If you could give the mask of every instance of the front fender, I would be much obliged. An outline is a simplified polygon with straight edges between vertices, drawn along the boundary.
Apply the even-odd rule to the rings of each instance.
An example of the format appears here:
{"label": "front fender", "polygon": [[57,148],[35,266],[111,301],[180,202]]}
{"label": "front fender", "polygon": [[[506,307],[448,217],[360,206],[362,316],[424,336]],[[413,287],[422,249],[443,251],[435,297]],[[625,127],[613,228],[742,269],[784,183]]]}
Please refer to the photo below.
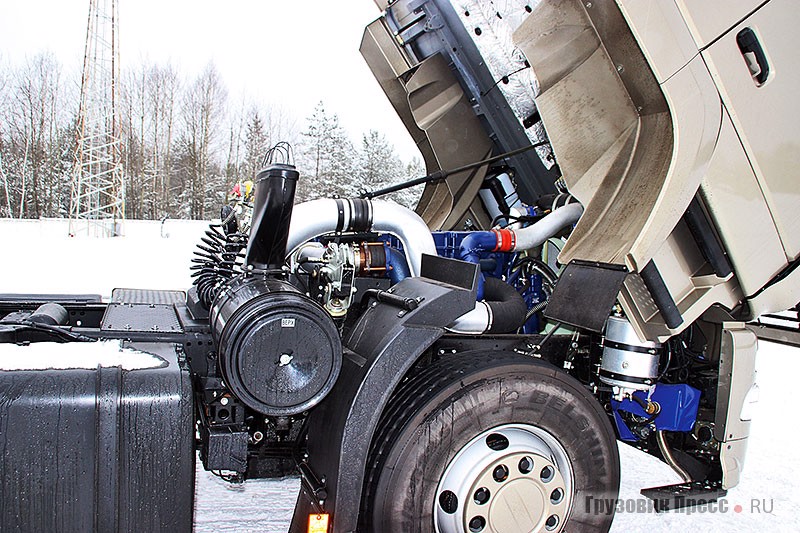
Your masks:
{"label": "front fender", "polygon": [[[291,533],[302,533],[306,531],[308,516],[320,508],[333,516],[333,532],[351,532],[356,530],[360,506],[365,467],[373,435],[387,401],[403,377],[418,359],[444,332],[444,327],[475,307],[476,265],[426,256],[423,262],[423,277],[408,278],[393,287],[392,292],[399,297],[420,299],[418,307],[411,312],[385,303],[374,302],[360,319],[345,343],[347,348],[340,377],[330,394],[307,418],[307,465],[324,486],[325,494],[321,504],[304,478],[290,530]],[[459,286],[430,278],[435,276],[457,283],[456,278],[469,282]],[[427,268],[434,260],[439,268]],[[455,278],[442,274],[456,272]]]}

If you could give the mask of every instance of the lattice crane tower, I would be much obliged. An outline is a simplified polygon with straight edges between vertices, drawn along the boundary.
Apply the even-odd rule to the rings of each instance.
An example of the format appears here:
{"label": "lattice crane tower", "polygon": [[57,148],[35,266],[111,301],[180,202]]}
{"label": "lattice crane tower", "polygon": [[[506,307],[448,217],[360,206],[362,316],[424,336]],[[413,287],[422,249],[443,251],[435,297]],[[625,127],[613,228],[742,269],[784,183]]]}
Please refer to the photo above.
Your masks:
{"label": "lattice crane tower", "polygon": [[117,112],[119,69],[119,43],[117,0],[90,0],[81,88],[81,95],[78,119],[76,159],[72,176],[70,210],[70,235],[114,236],[121,235],[124,218],[125,188],[121,158],[121,138],[119,117]]}

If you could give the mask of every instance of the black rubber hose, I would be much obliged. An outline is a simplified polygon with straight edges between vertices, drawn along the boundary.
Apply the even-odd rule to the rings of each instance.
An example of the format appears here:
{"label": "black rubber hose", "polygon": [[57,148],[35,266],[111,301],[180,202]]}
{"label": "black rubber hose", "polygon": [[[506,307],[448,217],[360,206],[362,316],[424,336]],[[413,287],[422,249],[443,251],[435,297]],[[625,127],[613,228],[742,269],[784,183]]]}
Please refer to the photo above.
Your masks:
{"label": "black rubber hose", "polygon": [[492,322],[487,332],[492,333],[513,333],[523,325],[527,311],[527,307],[523,298],[514,288],[499,279],[487,277],[484,286],[484,298],[492,313]]}

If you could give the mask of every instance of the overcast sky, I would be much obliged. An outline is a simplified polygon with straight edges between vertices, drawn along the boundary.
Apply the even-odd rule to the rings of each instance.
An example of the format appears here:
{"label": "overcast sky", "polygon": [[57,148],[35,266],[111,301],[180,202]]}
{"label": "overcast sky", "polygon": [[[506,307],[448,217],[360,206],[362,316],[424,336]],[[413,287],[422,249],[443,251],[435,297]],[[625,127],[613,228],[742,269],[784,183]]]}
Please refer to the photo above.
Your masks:
{"label": "overcast sky", "polygon": [[[226,83],[232,106],[244,91],[257,101],[281,105],[298,118],[300,129],[318,101],[323,100],[328,111],[337,113],[356,143],[360,143],[361,134],[372,128],[385,133],[405,160],[419,154],[358,51],[364,27],[381,14],[372,0],[230,0],[226,1],[196,0],[119,0],[121,64],[139,64],[143,59],[161,63],[169,61],[184,75],[193,76],[201,72],[208,61],[213,60]],[[54,52],[67,71],[79,71],[83,56],[89,0],[0,0],[0,60],[16,63],[45,49]]]}

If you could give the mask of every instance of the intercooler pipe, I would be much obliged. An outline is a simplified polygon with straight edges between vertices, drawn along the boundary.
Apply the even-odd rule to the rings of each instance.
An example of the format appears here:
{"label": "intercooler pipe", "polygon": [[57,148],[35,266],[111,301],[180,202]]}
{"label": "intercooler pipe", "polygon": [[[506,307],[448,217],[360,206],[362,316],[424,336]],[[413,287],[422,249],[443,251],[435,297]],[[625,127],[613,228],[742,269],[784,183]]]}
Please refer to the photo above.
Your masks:
{"label": "intercooler pipe", "polygon": [[[557,209],[530,226],[515,231],[508,229],[474,232],[463,239],[459,251],[459,257],[463,260],[477,263],[480,251],[498,251],[505,252],[529,250],[542,244],[564,227],[576,223],[584,211],[580,203],[571,203]],[[478,301],[474,310],[463,315],[447,328],[458,333],[470,333],[499,332],[502,325],[508,328],[508,324],[501,325],[495,317],[497,306],[489,307],[493,303],[499,304],[504,308],[514,310],[517,305],[509,306],[507,302],[492,302],[494,296],[488,289],[488,285],[493,278],[484,279],[482,273],[479,277]],[[527,311],[523,300],[520,320],[524,320]],[[519,296],[513,288],[510,289]]]}
{"label": "intercooler pipe", "polygon": [[261,270],[279,270],[283,266],[287,250],[287,242],[290,232],[296,184],[299,174],[293,165],[273,164],[258,173],[256,180],[252,223],[252,227],[246,253],[245,264]]}
{"label": "intercooler pipe", "polygon": [[578,221],[583,212],[583,206],[578,203],[570,203],[553,211],[535,223],[527,227],[515,230],[505,229],[473,232],[462,240],[459,252],[461,260],[477,262],[480,251],[496,251],[505,252],[529,250],[542,244],[564,227],[574,224]]}
{"label": "intercooler pipe", "polygon": [[430,230],[421,217],[408,208],[386,201],[358,199],[317,199],[296,206],[291,216],[291,222],[286,249],[289,254],[305,242],[324,235],[346,232],[370,232],[389,233],[399,238],[403,245],[411,275],[416,276],[421,274],[422,254],[438,255]]}
{"label": "intercooler pipe", "polygon": [[[462,240],[459,250],[459,259],[478,264],[481,252],[492,252],[496,251],[505,252],[530,249],[539,246],[563,228],[576,222],[580,217],[584,208],[578,203],[571,203],[555,210],[530,226],[518,230],[506,229],[472,232]],[[483,286],[484,278],[481,273],[479,281],[477,300],[483,299]]]}
{"label": "intercooler pipe", "polygon": [[450,331],[462,334],[500,333],[509,333],[514,332],[523,325],[527,311],[527,307],[523,298],[513,287],[496,278],[487,278],[484,285],[485,299],[477,302],[473,310],[463,315],[447,328]]}
{"label": "intercooler pipe", "polygon": [[[527,250],[537,247],[564,228],[574,224],[579,220],[583,212],[583,206],[577,202],[568,204],[556,209],[535,223],[527,227],[515,231],[511,230],[498,230],[501,232],[508,231],[513,233],[516,237],[509,237],[513,244],[510,250],[502,250],[504,251]],[[504,244],[507,241],[501,239]]]}

